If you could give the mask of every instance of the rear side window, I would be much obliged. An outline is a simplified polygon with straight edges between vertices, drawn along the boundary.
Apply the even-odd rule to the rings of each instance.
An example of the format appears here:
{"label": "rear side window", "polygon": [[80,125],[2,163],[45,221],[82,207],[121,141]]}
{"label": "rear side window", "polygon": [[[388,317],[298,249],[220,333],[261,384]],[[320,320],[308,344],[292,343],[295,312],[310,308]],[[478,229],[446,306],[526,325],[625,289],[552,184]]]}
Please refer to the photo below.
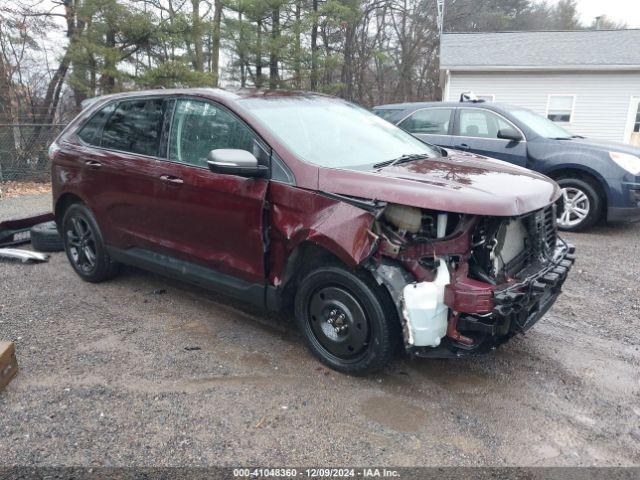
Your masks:
{"label": "rear side window", "polygon": [[138,99],[120,102],[117,107],[107,121],[102,132],[101,146],[105,148],[151,156],[157,155],[162,126],[163,112],[163,99]]}
{"label": "rear side window", "polygon": [[107,119],[115,109],[115,104],[111,103],[103,108],[93,115],[87,123],[79,130],[78,135],[85,143],[98,146],[100,145],[100,134],[104,124]]}
{"label": "rear side window", "polygon": [[459,124],[459,132],[460,136],[497,139],[498,131],[502,129],[511,129],[516,130],[514,126],[509,123],[501,117],[487,110],[475,109],[460,109]]}
{"label": "rear side window", "polygon": [[176,162],[201,167],[207,167],[207,159],[210,151],[216,149],[240,149],[248,151],[254,154],[261,164],[268,165],[268,158],[267,149],[252,130],[242,121],[221,107],[209,102],[189,99],[177,101],[171,129],[169,147],[169,159]]}
{"label": "rear side window", "polygon": [[398,110],[392,109],[375,109],[374,108],[373,113],[382,118],[386,120],[389,120],[393,117],[398,113]]}
{"label": "rear side window", "polygon": [[444,108],[436,108],[432,109],[423,109],[415,112],[401,122],[399,126],[407,132],[415,134],[428,134],[447,135],[449,132],[449,126],[452,115],[452,109]]}

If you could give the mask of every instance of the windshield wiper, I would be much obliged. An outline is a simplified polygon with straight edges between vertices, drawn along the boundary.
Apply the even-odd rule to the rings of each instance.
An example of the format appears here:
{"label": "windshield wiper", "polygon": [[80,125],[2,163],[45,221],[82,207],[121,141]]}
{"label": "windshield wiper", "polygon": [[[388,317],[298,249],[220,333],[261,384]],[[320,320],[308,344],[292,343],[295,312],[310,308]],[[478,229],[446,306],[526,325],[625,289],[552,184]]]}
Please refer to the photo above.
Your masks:
{"label": "windshield wiper", "polygon": [[396,158],[377,163],[373,165],[373,168],[377,168],[376,169],[408,162],[425,158],[428,158],[428,154],[406,154]]}
{"label": "windshield wiper", "polygon": [[571,138],[583,139],[586,137],[579,135],[572,135]]}
{"label": "windshield wiper", "polygon": [[550,139],[557,140],[570,140],[574,137],[553,137]]}

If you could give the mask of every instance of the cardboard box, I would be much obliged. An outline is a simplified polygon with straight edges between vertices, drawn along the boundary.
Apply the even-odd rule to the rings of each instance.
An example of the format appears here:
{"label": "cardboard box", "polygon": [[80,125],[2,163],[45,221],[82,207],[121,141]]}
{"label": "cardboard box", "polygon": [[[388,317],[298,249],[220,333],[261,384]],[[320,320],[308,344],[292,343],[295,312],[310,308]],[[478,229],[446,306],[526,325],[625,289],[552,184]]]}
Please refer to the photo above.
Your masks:
{"label": "cardboard box", "polygon": [[11,342],[4,342],[0,341],[0,390],[2,390],[13,378],[17,373],[18,369],[17,360],[15,354],[15,345]]}

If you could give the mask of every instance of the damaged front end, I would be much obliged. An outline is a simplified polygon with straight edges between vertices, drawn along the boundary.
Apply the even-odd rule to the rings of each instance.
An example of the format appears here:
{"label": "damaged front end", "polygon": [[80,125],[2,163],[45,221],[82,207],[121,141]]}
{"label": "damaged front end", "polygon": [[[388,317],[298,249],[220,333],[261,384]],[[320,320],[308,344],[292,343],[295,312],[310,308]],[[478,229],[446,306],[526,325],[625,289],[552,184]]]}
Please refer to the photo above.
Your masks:
{"label": "damaged front end", "polygon": [[405,345],[412,354],[428,357],[446,357],[485,353],[505,342],[515,334],[525,332],[543,316],[555,301],[575,259],[574,248],[557,236],[555,204],[521,216],[509,217],[480,216],[430,211],[408,206],[390,204],[381,208],[373,225],[378,238],[378,247],[366,265],[373,273],[377,281],[388,289],[396,305],[403,327]]}

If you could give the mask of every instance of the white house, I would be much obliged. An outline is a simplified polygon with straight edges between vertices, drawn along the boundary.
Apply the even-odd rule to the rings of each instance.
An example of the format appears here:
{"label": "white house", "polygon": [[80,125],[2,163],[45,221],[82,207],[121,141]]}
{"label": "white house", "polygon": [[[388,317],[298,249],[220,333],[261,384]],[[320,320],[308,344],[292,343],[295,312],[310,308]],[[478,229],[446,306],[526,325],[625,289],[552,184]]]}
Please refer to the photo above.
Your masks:
{"label": "white house", "polygon": [[443,34],[441,42],[440,63],[443,100],[456,101],[462,92],[472,91],[484,100],[512,104],[528,108],[564,126],[573,133],[589,137],[640,145],[640,30],[590,30],[583,31],[510,32],[490,33],[455,33]]}

